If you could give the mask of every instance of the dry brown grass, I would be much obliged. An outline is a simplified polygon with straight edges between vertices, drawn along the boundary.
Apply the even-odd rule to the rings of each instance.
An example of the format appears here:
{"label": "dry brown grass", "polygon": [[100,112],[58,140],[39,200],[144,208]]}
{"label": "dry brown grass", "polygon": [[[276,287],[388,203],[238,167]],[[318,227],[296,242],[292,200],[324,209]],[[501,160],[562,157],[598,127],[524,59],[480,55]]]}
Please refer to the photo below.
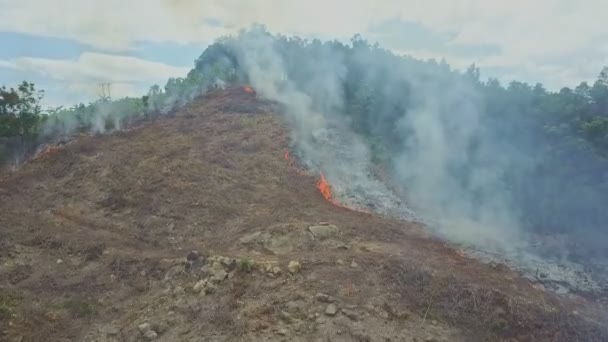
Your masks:
{"label": "dry brown grass", "polygon": [[[98,323],[119,322],[125,330],[133,329],[140,314],[172,310],[158,305],[160,297],[170,305],[178,295],[159,295],[168,288],[191,287],[197,274],[184,270],[165,281],[165,275],[175,266],[162,260],[183,259],[190,250],[200,250],[204,256],[215,254],[274,259],[284,270],[289,259],[303,261],[302,275],[267,278],[253,272],[239,272],[212,296],[195,299],[202,304],[186,314],[193,333],[234,338],[245,336],[248,324],[263,326],[276,320],[280,308],[300,293],[305,302],[322,291],[362,307],[374,298],[385,298],[427,321],[434,319],[459,328],[473,338],[517,336],[521,340],[602,340],[602,320],[593,323],[584,309],[575,317],[557,304],[564,301],[527,286],[508,270],[494,270],[456,253],[442,243],[429,238],[420,225],[394,221],[335,207],[325,201],[315,189],[315,178],[289,167],[283,156],[288,146],[288,132],[270,105],[232,89],[203,97],[169,117],[162,117],[131,130],[102,136],[82,137],[54,153],[29,163],[0,183],[0,262],[11,265],[0,269],[0,288],[23,297],[14,308],[16,322],[6,336],[23,337],[23,341],[80,340],[93,329],[91,317]],[[354,246],[346,251],[310,240],[300,241],[288,255],[274,256],[260,246],[242,246],[237,239],[257,231],[289,235],[299,240],[308,225],[327,220],[341,228],[337,239]],[[49,320],[44,309],[73,296],[95,303],[94,315],[58,315]],[[336,265],[336,259],[357,260],[359,269]],[[246,323],[235,320],[238,314],[258,321]],[[546,311],[547,304],[560,311]],[[38,303],[30,308],[24,302]],[[316,279],[305,278],[314,272]]]}

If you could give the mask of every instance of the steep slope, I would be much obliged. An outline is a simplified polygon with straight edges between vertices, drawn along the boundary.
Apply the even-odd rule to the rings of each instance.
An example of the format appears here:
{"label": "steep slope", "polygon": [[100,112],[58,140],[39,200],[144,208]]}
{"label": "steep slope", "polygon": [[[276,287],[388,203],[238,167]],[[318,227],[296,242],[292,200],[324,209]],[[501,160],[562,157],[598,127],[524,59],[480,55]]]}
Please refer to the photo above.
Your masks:
{"label": "steep slope", "polygon": [[391,220],[338,207],[326,201],[315,187],[316,177],[297,171],[283,158],[288,145],[288,131],[271,105],[238,87],[209,94],[172,115],[120,133],[80,138],[61,148],[42,155],[0,181],[0,341],[134,341],[150,339],[165,341],[262,340],[402,341],[425,340],[469,341],[474,340],[606,340],[605,321],[598,304],[582,298],[562,298],[534,287],[516,273],[500,265],[483,265],[427,235],[421,225]]}

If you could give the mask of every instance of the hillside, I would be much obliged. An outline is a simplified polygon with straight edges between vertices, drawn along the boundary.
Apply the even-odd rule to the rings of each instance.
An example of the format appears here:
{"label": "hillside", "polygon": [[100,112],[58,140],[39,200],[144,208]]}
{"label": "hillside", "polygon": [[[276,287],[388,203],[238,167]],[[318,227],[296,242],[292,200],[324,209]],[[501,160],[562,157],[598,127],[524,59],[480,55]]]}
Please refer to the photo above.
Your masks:
{"label": "hillside", "polygon": [[607,339],[605,311],[590,298],[561,297],[546,291],[500,264],[484,265],[428,235],[422,225],[392,220],[339,207],[325,200],[315,186],[318,177],[297,171],[284,157],[288,147],[288,132],[273,103],[262,101],[239,87],[210,93],[172,114],[127,131],[83,137],[43,154],[0,181],[0,341],[220,341],[227,340],[342,341],[474,341],[478,340],[543,341],[602,341]]}

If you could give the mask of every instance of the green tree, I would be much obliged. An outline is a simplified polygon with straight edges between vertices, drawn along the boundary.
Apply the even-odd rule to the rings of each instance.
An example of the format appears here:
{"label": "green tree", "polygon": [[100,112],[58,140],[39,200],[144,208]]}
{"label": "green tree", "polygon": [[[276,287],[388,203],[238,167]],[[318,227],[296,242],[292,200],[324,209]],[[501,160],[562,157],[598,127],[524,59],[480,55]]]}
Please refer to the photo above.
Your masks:
{"label": "green tree", "polygon": [[39,127],[42,112],[40,102],[43,96],[43,92],[36,90],[34,84],[25,81],[16,88],[6,88],[6,86],[0,87],[0,137],[7,137],[18,136],[24,138],[29,138],[35,136]]}

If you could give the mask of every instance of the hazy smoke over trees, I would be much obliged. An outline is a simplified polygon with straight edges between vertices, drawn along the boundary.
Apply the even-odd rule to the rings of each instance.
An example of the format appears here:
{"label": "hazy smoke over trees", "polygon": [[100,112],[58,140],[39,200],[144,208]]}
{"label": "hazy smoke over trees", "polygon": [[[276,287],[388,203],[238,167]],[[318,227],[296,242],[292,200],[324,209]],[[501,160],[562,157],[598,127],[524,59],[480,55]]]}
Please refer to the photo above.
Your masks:
{"label": "hazy smoke over trees", "polygon": [[[220,63],[234,80],[251,83],[264,96],[284,105],[288,120],[292,123],[294,149],[308,165],[329,174],[329,182],[344,193],[387,192],[387,188],[377,188],[372,172],[379,167],[389,173],[393,192],[399,193],[414,211],[444,235],[455,241],[480,245],[493,251],[514,253],[534,244],[538,254],[548,253],[573,260],[591,260],[591,256],[607,256],[605,250],[607,213],[600,206],[608,200],[608,164],[604,156],[608,146],[608,107],[606,101],[608,78],[605,74],[592,86],[582,84],[573,91],[567,88],[557,93],[547,92],[542,86],[513,82],[505,88],[495,80],[479,81],[479,71],[473,66],[464,72],[453,70],[445,62],[425,61],[395,55],[356,36],[349,46],[338,42],[308,41],[269,34],[260,26],[233,37],[225,38],[210,47],[199,59],[193,73]],[[373,208],[379,196],[363,197],[356,203]]]}

